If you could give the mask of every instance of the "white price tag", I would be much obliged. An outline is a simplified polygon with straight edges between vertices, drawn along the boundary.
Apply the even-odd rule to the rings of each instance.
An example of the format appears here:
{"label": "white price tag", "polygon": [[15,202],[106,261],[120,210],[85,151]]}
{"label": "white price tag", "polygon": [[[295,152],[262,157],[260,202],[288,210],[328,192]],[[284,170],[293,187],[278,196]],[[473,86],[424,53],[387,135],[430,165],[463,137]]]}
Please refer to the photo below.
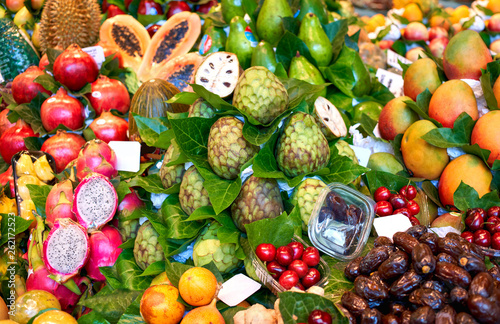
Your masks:
{"label": "white price tag", "polygon": [[403,90],[404,82],[402,76],[382,69],[378,69],[376,73],[376,76],[380,83],[384,85],[394,94],[396,98],[404,95],[404,88]]}
{"label": "white price tag", "polygon": [[400,61],[405,64],[412,64],[412,61],[409,60],[393,51],[389,49],[387,52],[387,64],[393,67],[402,71],[403,70],[398,61]]}
{"label": "white price tag", "polygon": [[114,151],[116,155],[117,161],[117,170],[121,171],[136,172],[140,170],[140,156],[141,146],[139,142],[135,141],[110,141],[109,145]]}
{"label": "white price tag", "polygon": [[376,217],[374,220],[373,225],[376,231],[378,236],[386,236],[392,240],[393,235],[397,232],[403,232],[412,226],[411,222],[407,216],[401,214],[392,215],[381,217]]}
{"label": "white price tag", "polygon": [[249,297],[253,294],[260,289],[261,285],[257,282],[247,276],[243,274],[238,274],[227,281],[223,283],[222,287],[219,292],[217,297],[223,302],[229,306],[232,307],[237,305]]}
{"label": "white price tag", "polygon": [[97,64],[99,69],[101,68],[102,64],[105,60],[103,49],[101,46],[91,46],[93,47],[88,47],[81,49],[88,54],[93,57]]}
{"label": "white price tag", "polygon": [[5,81],[1,73],[1,70],[0,72],[0,83],[3,83]]}
{"label": "white price tag", "polygon": [[371,154],[371,150],[365,148],[352,145],[349,145],[353,150],[355,153],[359,163],[359,165],[366,167],[369,160],[369,158]]}

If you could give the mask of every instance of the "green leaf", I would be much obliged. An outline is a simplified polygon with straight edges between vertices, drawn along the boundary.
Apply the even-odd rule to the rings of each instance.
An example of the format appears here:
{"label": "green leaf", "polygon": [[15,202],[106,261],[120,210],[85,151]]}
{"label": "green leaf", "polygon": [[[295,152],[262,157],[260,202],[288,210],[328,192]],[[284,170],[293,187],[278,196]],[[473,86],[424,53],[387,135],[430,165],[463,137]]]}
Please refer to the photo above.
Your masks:
{"label": "green leaf", "polygon": [[288,70],[292,59],[298,52],[314,65],[317,66],[316,60],[312,56],[306,44],[302,40],[292,33],[288,31],[285,31],[276,48],[276,58],[278,63],[282,63],[283,67]]}
{"label": "green leaf", "polygon": [[137,296],[133,303],[129,305],[124,313],[120,318],[118,324],[146,324],[146,323],[143,319],[140,313],[140,302],[142,297],[142,293],[141,295]]}
{"label": "green leaf", "polygon": [[137,17],[137,19],[142,25],[147,26],[151,24],[154,24],[166,18],[164,14],[162,15],[144,15],[138,14]]}
{"label": "green leaf", "polygon": [[40,84],[45,89],[55,94],[61,86],[61,84],[54,79],[54,77],[46,73],[44,74],[39,76],[35,78],[34,82]]}
{"label": "green leaf", "polygon": [[288,78],[284,79],[279,79],[283,84],[287,90],[289,98],[289,102],[288,106],[290,110],[298,106],[304,99],[309,106],[314,105],[315,101],[320,94],[329,84],[327,83],[320,85],[315,85],[308,82],[292,78]]}
{"label": "green leaf", "polygon": [[245,225],[250,246],[254,249],[261,243],[270,243],[276,246],[282,246],[290,243],[294,233],[294,223],[286,212],[275,218],[258,220],[249,224]]}
{"label": "green leaf", "polygon": [[391,173],[379,171],[372,171],[374,170],[366,172],[366,182],[369,189],[372,194],[380,187],[383,186],[387,187],[390,191],[399,191],[400,188],[406,185],[411,184],[416,185],[407,178],[397,175]]}
{"label": "green leaf", "polygon": [[483,12],[485,15],[486,16],[491,16],[495,13],[493,11],[489,9],[478,4],[476,4],[476,8]]}
{"label": "green leaf", "polygon": [[500,206],[500,199],[496,190],[490,192],[484,195],[480,199],[476,190],[462,181],[454,193],[453,199],[455,206],[461,211],[465,211],[471,208],[482,208],[487,211],[490,207],[496,206]]}
{"label": "green leaf", "polygon": [[210,129],[213,124],[219,117],[215,117],[210,119],[202,118],[171,119],[170,122],[175,135],[176,140],[184,154],[190,158],[195,158],[202,156],[206,157],[208,151],[207,146]]}
{"label": "green leaf", "polygon": [[343,46],[344,42],[344,38],[347,34],[348,30],[348,19],[340,19],[336,21],[323,26],[326,33],[332,45],[333,51],[332,61],[330,62],[335,62]]}
{"label": "green leaf", "polygon": [[292,292],[284,292],[279,295],[280,300],[279,309],[285,323],[294,323],[307,322],[310,313],[314,310],[319,309],[329,313],[332,318],[332,323],[342,324],[345,323],[349,323],[348,319],[344,317],[340,313],[331,300],[321,296],[313,294]]}
{"label": "green leaf", "polygon": [[35,134],[37,133],[41,135],[45,135],[47,133],[43,126],[40,115],[40,109],[42,104],[48,96],[47,94],[43,93],[38,93],[34,99],[29,103],[21,104],[14,108],[14,111],[27,123],[31,126]]}
{"label": "green leaf", "polygon": [[432,96],[432,95],[428,89],[421,93],[417,96],[417,102],[415,102],[411,100],[405,100],[404,103],[411,109],[421,117],[432,122],[438,127],[442,127],[441,123],[440,123],[434,119],[429,117],[428,112],[429,103]]}
{"label": "green leaf", "polygon": [[121,180],[125,180],[133,177],[142,175],[149,167],[155,164],[154,162],[148,162],[146,163],[142,163],[141,162],[139,171],[135,172],[119,171],[119,175],[121,178]]}
{"label": "green leaf", "polygon": [[30,193],[31,198],[34,203],[36,207],[37,211],[38,214],[45,218],[46,214],[45,213],[45,209],[47,197],[49,193],[52,188],[52,186],[44,185],[43,186],[28,184],[27,187]]}
{"label": "green leaf", "polygon": [[497,100],[493,92],[493,86],[500,74],[500,62],[495,60],[495,61],[488,63],[486,70],[482,69],[482,74],[480,78],[481,85],[483,92],[487,105],[490,110],[495,110],[499,109]]}
{"label": "green leaf", "polygon": [[166,264],[165,269],[166,275],[167,273],[167,278],[169,279],[173,286],[178,287],[179,281],[183,273],[193,267],[193,266],[180,263],[176,262],[169,262],[167,259],[165,263]]}
{"label": "green leaf", "polygon": [[481,158],[485,163],[485,164],[489,166],[488,161],[491,151],[490,151],[486,149],[482,149],[478,144],[475,144],[471,145],[465,145],[461,147],[466,153],[472,154],[477,156]]}
{"label": "green leaf", "polygon": [[120,290],[114,290],[110,291],[106,290],[102,290],[95,295],[79,302],[80,305],[90,308],[95,312],[96,312],[111,323],[116,323],[125,311],[140,294],[140,291]]}
{"label": "green leaf", "polygon": [[364,113],[362,113],[360,121],[361,126],[366,133],[370,136],[374,138],[376,138],[376,137],[373,133],[373,131],[377,124],[377,122],[378,121],[374,120],[366,114]]}
{"label": "green leaf", "polygon": [[[4,245],[7,241],[12,240],[12,244],[15,244],[14,240],[16,235],[22,233],[28,229],[30,225],[33,221],[28,221],[20,217],[15,215],[13,212],[9,214],[0,214],[1,218],[1,231],[0,246]],[[9,259],[14,257],[9,254]]]}
{"label": "green leaf", "polygon": [[206,222],[192,221],[187,221],[188,217],[181,207],[179,201],[178,195],[169,195],[162,204],[161,209],[161,213],[163,220],[163,225],[160,229],[155,226],[159,234],[165,238],[172,239],[191,239],[196,238],[203,227],[205,226]]}
{"label": "green leaf", "polygon": [[145,177],[140,176],[136,176],[130,180],[129,184],[128,182],[129,187],[140,187],[147,191],[147,192],[159,194],[162,193],[169,194],[178,193],[180,185],[175,185],[169,189],[165,189],[158,174],[151,174]]}
{"label": "green leaf", "polygon": [[348,184],[355,180],[357,177],[370,170],[358,164],[354,163],[353,160],[346,156],[338,155],[338,151],[330,155],[332,156],[328,165],[329,170],[329,174],[320,176],[326,183],[339,182],[344,184]]}
{"label": "green leaf", "polygon": [[135,120],[142,140],[149,146],[154,147],[158,147],[164,149],[168,149],[171,140],[174,136],[173,131],[168,129],[168,121],[164,118],[150,118],[142,117],[138,115],[133,113],[134,119]]}
{"label": "green leaf", "polygon": [[40,151],[44,141],[44,139],[37,137],[25,137],[24,140],[25,145],[28,150],[36,151]]}
{"label": "green leaf", "polygon": [[191,92],[182,92],[175,95],[170,99],[166,102],[169,103],[175,103],[191,105],[192,104],[200,97],[198,94]]}
{"label": "green leaf", "polygon": [[[143,272],[136,263],[133,251],[132,249],[125,249],[119,256],[114,265],[110,268],[116,275],[120,282],[120,286],[114,288],[122,288],[132,290],[137,290],[141,291],[149,287],[152,278],[140,276]],[[107,280],[109,278],[106,276]]]}
{"label": "green leaf", "polygon": [[237,307],[231,307],[221,312],[222,317],[223,317],[226,324],[234,324],[233,317],[240,311],[244,311],[246,308],[239,306],[235,306]]}
{"label": "green leaf", "polygon": [[427,180],[426,180],[422,182],[422,189],[427,196],[438,206],[443,207],[442,203],[440,202],[438,190],[432,183],[431,181]]}
{"label": "green leaf", "polygon": [[91,312],[89,313],[84,315],[78,319],[78,323],[81,324],[110,324],[110,322],[108,321],[97,312]]}
{"label": "green leaf", "polygon": [[454,122],[453,128],[437,128],[433,129],[421,137],[430,144],[442,148],[459,147],[470,144],[470,138],[475,122],[466,112],[463,112]]}

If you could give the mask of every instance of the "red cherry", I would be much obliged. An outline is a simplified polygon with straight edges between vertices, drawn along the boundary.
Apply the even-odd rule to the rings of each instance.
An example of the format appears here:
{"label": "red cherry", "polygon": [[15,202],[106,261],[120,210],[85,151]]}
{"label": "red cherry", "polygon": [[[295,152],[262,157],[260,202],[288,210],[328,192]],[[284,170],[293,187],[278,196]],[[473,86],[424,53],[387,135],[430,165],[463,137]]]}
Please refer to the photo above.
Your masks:
{"label": "red cherry", "polygon": [[310,314],[308,318],[308,324],[332,324],[332,318],[330,314],[326,312],[319,310],[313,310]]}
{"label": "red cherry", "polygon": [[276,280],[278,280],[282,274],[286,271],[286,268],[282,266],[277,262],[276,261],[272,261],[267,264],[267,269],[271,276]]}
{"label": "red cherry", "polygon": [[418,204],[418,203],[413,200],[408,200],[407,205],[407,207],[406,207],[409,211],[411,216],[415,216],[416,215],[420,212],[420,208]]}
{"label": "red cherry", "polygon": [[374,200],[377,202],[382,201],[386,201],[390,199],[391,194],[388,188],[384,187],[380,187],[375,191],[374,196]]}
{"label": "red cherry", "polygon": [[256,254],[259,259],[264,262],[269,262],[273,261],[276,255],[276,249],[274,245],[266,243],[262,243],[257,246],[256,250]]}
{"label": "red cherry", "polygon": [[304,247],[302,243],[294,241],[290,243],[286,246],[290,246],[288,247],[292,248],[293,254],[293,260],[297,260],[301,258],[304,250]]}
{"label": "red cherry", "polygon": [[415,187],[411,185],[407,185],[407,186],[402,187],[399,192],[400,194],[401,195],[408,200],[412,200],[416,198],[417,192],[416,188]]}
{"label": "red cherry", "polygon": [[149,37],[153,37],[155,33],[159,30],[161,26],[157,24],[155,24],[151,25],[148,29],[147,27],[148,34],[151,36]]}
{"label": "red cherry", "polygon": [[393,213],[393,208],[391,204],[387,201],[380,201],[376,203],[375,207],[375,211],[376,215],[381,216],[385,216],[392,215]]}
{"label": "red cherry", "polygon": [[301,289],[299,290],[305,291],[305,287],[299,282],[295,287],[296,288]]}
{"label": "red cherry", "polygon": [[493,249],[500,250],[500,232],[496,232],[498,233],[493,234],[491,241],[491,246]]}
{"label": "red cherry", "polygon": [[469,231],[464,231],[461,235],[461,237],[468,241],[469,243],[473,243],[474,239],[473,233]]}
{"label": "red cherry", "polygon": [[401,209],[397,209],[392,213],[395,214],[402,214],[410,218],[410,217],[414,217],[413,216],[408,208],[399,208]]}
{"label": "red cherry", "polygon": [[319,252],[315,247],[307,247],[304,251],[302,256],[302,260],[310,267],[313,267],[318,265],[320,261],[320,257]]}
{"label": "red cherry", "polygon": [[410,216],[409,218],[412,225],[413,226],[420,225],[420,221],[415,217],[414,216]]}
{"label": "red cherry", "polygon": [[491,233],[499,232],[500,230],[500,217],[496,216],[492,216],[488,218],[485,225],[486,225],[487,230]]}
{"label": "red cherry", "polygon": [[138,7],[138,12],[136,13],[143,15],[161,15],[163,14],[163,10],[160,4],[155,2],[154,0],[141,0]]}
{"label": "red cherry", "polygon": [[500,206],[493,206],[488,209],[487,214],[488,217],[494,217],[492,216],[500,217]]}
{"label": "red cherry", "polygon": [[301,260],[295,260],[288,266],[288,270],[291,270],[296,272],[299,277],[299,278],[303,278],[307,273],[309,268],[307,264],[303,261]]}
{"label": "red cherry", "polygon": [[293,249],[288,246],[282,246],[277,249],[275,258],[278,263],[283,266],[286,267],[292,263],[293,259]]}
{"label": "red cherry", "polygon": [[284,287],[287,291],[288,290],[295,286],[299,283],[299,278],[296,272],[289,270],[287,270],[280,276],[279,281],[280,285]]}
{"label": "red cherry", "polygon": [[486,219],[487,217],[485,210],[481,208],[475,208],[467,210],[466,215],[467,217],[471,215],[471,214],[478,213],[484,218],[482,219]]}
{"label": "red cherry", "polygon": [[393,196],[392,194],[389,200],[389,201],[395,210],[396,209],[405,208],[407,204],[407,202],[405,198],[402,195],[398,194],[394,194]]}
{"label": "red cherry", "polygon": [[467,214],[469,215],[465,218],[465,223],[468,228],[472,231],[476,231],[482,228],[483,228],[484,219],[480,212],[474,211],[474,210]]}
{"label": "red cherry", "polygon": [[480,246],[485,247],[489,247],[491,244],[491,235],[487,230],[481,229],[475,232],[474,233],[474,243]]}
{"label": "red cherry", "polygon": [[302,278],[302,283],[305,288],[308,288],[316,284],[320,281],[321,277],[321,275],[317,268],[310,268],[304,278]]}
{"label": "red cherry", "polygon": [[113,4],[111,5],[109,5],[107,11],[107,17],[110,18],[111,18],[118,15],[124,15],[125,13],[117,6]]}
{"label": "red cherry", "polygon": [[176,14],[185,11],[191,11],[191,9],[187,3],[183,1],[170,1],[168,4],[169,8],[166,15],[167,19]]}

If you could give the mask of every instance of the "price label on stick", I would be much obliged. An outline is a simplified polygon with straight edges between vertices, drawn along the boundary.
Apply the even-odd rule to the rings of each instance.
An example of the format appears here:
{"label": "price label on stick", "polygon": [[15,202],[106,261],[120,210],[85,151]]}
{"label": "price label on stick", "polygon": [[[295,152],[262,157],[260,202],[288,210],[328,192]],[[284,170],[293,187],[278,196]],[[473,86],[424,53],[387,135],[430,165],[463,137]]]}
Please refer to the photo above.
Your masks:
{"label": "price label on stick", "polygon": [[386,86],[389,90],[389,91],[395,95],[395,97],[399,97],[404,95],[404,91],[403,88],[404,82],[402,76],[382,69],[378,69],[376,73],[376,76],[380,83],[381,83]]}
{"label": "price label on stick", "polygon": [[404,57],[389,49],[387,52],[387,64],[392,67],[393,67],[402,71],[403,70],[399,63],[399,61],[405,64],[412,64],[412,62]]}

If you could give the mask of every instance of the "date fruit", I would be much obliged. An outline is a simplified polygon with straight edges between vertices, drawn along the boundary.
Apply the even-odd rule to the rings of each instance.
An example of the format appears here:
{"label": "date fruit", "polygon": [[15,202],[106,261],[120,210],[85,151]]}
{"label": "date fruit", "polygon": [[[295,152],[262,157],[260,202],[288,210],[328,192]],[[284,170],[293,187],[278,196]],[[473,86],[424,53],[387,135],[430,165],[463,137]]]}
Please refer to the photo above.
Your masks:
{"label": "date fruit", "polygon": [[388,259],[386,260],[379,266],[378,271],[382,279],[391,279],[403,274],[408,270],[410,262],[408,254],[402,251],[396,251],[390,255]]}
{"label": "date fruit", "polygon": [[418,240],[409,234],[404,232],[398,232],[393,235],[393,240],[395,245],[405,252],[409,254],[411,254],[414,247],[418,244],[419,244]]}
{"label": "date fruit", "polygon": [[382,247],[377,247],[370,250],[360,263],[360,270],[362,274],[369,274],[377,269],[384,261],[388,259],[389,255],[389,249],[385,246],[380,246]]}
{"label": "date fruit", "polygon": [[448,284],[453,285],[459,286],[464,288],[468,288],[470,284],[471,280],[471,276],[467,271],[460,267],[454,264],[445,262],[437,262],[434,274],[436,277]]}
{"label": "date fruit", "polygon": [[427,244],[423,243],[419,243],[413,248],[412,255],[412,259],[414,268],[417,273],[423,275],[431,273],[434,271],[436,265],[436,261],[433,254],[431,248]]}

